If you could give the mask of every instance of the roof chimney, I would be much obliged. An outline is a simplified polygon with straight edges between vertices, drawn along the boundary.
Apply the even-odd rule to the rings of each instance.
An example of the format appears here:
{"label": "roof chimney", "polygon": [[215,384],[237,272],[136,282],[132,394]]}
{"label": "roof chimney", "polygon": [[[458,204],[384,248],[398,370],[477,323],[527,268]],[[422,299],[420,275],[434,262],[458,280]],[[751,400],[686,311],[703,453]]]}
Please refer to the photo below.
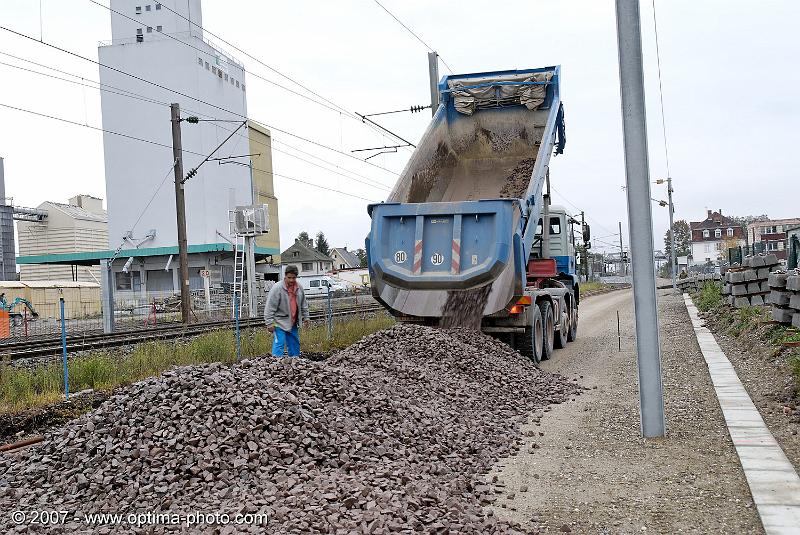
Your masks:
{"label": "roof chimney", "polygon": [[718,212],[721,216],[722,214],[722,209],[718,209]]}
{"label": "roof chimney", "polygon": [[710,219],[712,218],[712,210],[708,209],[707,210],[707,218]]}

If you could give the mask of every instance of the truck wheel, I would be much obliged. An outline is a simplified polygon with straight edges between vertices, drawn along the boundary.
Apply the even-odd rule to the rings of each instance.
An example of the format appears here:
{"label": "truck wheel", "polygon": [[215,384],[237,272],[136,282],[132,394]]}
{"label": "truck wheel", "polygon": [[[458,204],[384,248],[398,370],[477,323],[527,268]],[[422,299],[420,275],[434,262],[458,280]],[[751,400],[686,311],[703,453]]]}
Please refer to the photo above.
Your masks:
{"label": "truck wheel", "polygon": [[578,319],[578,307],[571,303],[570,306],[569,322],[569,326],[567,334],[567,341],[571,342],[575,341],[577,337]]}
{"label": "truck wheel", "polygon": [[570,309],[567,301],[565,301],[565,312],[559,320],[558,328],[554,333],[554,349],[561,349],[567,346],[567,335],[570,324],[571,318],[569,313]]}
{"label": "truck wheel", "polygon": [[547,360],[552,356],[554,345],[554,320],[552,307],[549,301],[545,300],[540,303],[538,307],[540,311],[542,319],[543,333],[542,339],[543,343],[542,347],[541,360]]}
{"label": "truck wheel", "polygon": [[519,333],[515,334],[515,348],[522,355],[527,357],[536,365],[540,364],[543,348],[543,326],[541,314],[538,307],[533,307],[532,314],[532,322],[530,327],[526,327],[524,333]]}

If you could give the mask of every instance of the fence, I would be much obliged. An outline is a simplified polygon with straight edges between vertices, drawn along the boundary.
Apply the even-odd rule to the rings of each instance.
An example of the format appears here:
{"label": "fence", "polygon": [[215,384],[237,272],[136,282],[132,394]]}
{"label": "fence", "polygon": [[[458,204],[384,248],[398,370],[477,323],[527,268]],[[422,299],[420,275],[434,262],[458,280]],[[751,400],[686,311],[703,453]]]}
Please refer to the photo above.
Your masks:
{"label": "fence", "polygon": [[[158,326],[181,323],[181,310],[180,295],[173,292],[152,292],[146,297],[124,297],[114,300],[115,331],[128,331],[146,329]],[[61,316],[56,298],[56,307],[40,307],[35,305],[36,316],[26,308],[17,307],[8,316],[9,328],[6,332],[0,327],[0,348],[5,343],[12,343],[27,339],[54,337],[61,334]],[[232,320],[234,316],[233,295],[228,288],[211,289],[208,301],[203,290],[191,290],[190,295],[191,310],[190,314],[192,323],[206,323]],[[103,322],[102,307],[99,300],[92,306],[64,292],[64,323],[68,335],[98,333],[103,332]],[[349,294],[335,293],[330,300],[330,313],[334,319],[354,314],[373,305],[376,309],[380,306],[369,293]],[[253,317],[263,317],[266,294],[261,292],[257,299],[257,306],[251,317],[246,290],[239,308],[239,317],[243,320]],[[320,321],[326,317],[329,305],[326,297],[309,299],[309,308],[314,321]]]}

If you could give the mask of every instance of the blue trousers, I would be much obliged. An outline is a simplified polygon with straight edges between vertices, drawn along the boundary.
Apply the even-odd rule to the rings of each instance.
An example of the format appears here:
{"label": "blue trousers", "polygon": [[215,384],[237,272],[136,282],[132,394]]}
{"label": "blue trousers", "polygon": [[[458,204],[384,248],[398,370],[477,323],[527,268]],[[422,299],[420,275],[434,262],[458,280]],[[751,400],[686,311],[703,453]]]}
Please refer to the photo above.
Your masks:
{"label": "blue trousers", "polygon": [[276,326],[274,332],[272,351],[272,356],[283,357],[284,355],[284,349],[287,348],[289,357],[296,357],[300,355],[300,343],[297,324],[290,331],[286,331]]}

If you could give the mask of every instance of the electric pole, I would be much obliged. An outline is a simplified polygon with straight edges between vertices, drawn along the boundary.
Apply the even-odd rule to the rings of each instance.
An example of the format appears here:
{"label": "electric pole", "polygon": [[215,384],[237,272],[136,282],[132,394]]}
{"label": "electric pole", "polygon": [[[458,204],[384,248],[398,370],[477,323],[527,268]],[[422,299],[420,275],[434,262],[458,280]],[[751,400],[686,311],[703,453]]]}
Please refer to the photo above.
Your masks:
{"label": "electric pole", "polygon": [[582,265],[582,269],[584,276],[584,281],[588,283],[588,252],[586,234],[585,214],[584,211],[581,211],[581,237],[583,241],[583,246]]}
{"label": "electric pole", "polygon": [[625,266],[624,257],[623,244],[622,229],[621,222],[619,222],[619,236],[620,246],[619,244],[620,250],[620,269],[623,273],[623,275],[627,275],[627,270]]}
{"label": "electric pole", "polygon": [[654,249],[648,152],[640,13],[638,0],[616,0],[616,14],[624,156],[626,176],[629,238],[632,268],[641,431],[644,437],[663,437],[666,433],[655,277],[653,266]]}
{"label": "electric pole", "polygon": [[182,156],[181,127],[180,108],[178,102],[170,104],[173,144],[175,188],[178,245],[179,251],[179,271],[181,302],[181,319],[184,324],[189,324],[191,311],[189,286],[188,249],[186,226],[184,179]]}
{"label": "electric pole", "polygon": [[671,257],[670,259],[672,268],[671,270],[673,290],[677,289],[676,278],[677,264],[675,236],[673,225],[674,225],[674,209],[672,193],[673,193],[672,182],[671,177],[667,177],[668,196],[669,206],[670,236],[671,235]]}

